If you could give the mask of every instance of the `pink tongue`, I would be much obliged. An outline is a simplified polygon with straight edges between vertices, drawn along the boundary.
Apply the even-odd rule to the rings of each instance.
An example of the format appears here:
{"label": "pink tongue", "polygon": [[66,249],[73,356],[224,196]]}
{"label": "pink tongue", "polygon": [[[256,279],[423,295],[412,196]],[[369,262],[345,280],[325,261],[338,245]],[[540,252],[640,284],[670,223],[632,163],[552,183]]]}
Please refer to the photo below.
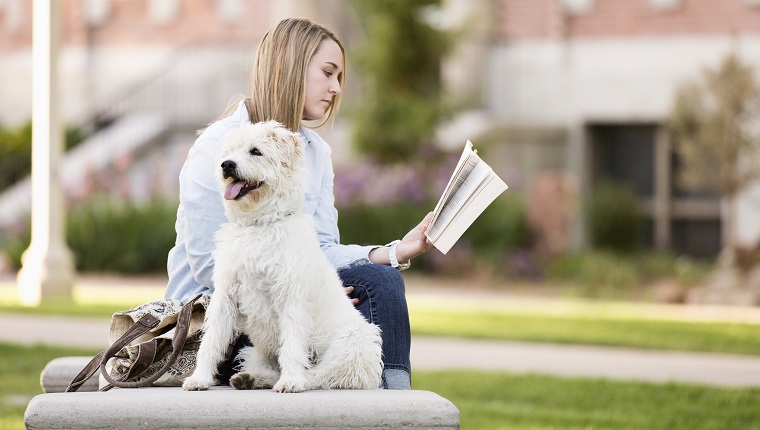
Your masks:
{"label": "pink tongue", "polygon": [[246,183],[242,181],[237,181],[231,183],[227,185],[224,195],[225,200],[234,200],[240,192],[240,191]]}

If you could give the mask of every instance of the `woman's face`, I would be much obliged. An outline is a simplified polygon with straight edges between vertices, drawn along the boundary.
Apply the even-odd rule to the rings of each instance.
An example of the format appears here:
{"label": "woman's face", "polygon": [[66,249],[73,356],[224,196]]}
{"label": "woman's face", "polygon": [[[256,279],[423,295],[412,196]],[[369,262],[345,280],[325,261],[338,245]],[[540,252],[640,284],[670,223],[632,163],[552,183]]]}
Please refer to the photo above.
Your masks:
{"label": "woman's face", "polygon": [[307,120],[318,120],[324,117],[326,111],[331,104],[334,96],[342,93],[338,78],[343,71],[343,55],[339,45],[333,40],[325,37],[307,65],[305,88],[305,100],[303,118]]}

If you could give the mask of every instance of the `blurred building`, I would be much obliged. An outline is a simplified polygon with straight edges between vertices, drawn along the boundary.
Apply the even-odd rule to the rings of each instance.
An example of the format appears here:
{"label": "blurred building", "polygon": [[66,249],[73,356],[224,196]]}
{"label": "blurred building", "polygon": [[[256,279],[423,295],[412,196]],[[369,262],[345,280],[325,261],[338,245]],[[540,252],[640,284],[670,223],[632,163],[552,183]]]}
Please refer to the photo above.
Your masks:
{"label": "blurred building", "polygon": [[[196,137],[196,132],[218,117],[235,98],[247,92],[249,70],[257,45],[267,30],[282,18],[292,16],[320,17],[317,11],[324,7],[341,12],[335,1],[327,0],[319,3],[300,0],[59,0],[59,45],[60,107],[65,124],[91,132],[90,138],[67,156],[62,167],[62,184],[69,200],[81,200],[98,191],[113,192],[132,200],[143,201],[157,194],[177,195],[177,178],[186,154]],[[32,2],[25,0],[0,0],[0,124],[7,127],[19,126],[31,118],[32,53]],[[28,179],[0,195],[0,227],[14,224],[29,212],[31,198]],[[339,29],[346,20],[344,14],[331,12],[324,22]]]}
{"label": "blurred building", "polygon": [[[678,163],[662,129],[677,87],[684,81],[699,78],[705,67],[715,67],[732,51],[760,72],[760,0],[444,0],[442,10],[427,10],[421,17],[445,28],[462,30],[462,36],[444,67],[444,80],[451,94],[469,102],[470,109],[441,127],[440,142],[458,148],[467,137],[488,147],[492,163],[512,188],[529,196],[536,190],[549,203],[562,199],[556,210],[580,213],[564,200],[569,196],[587,197],[594,183],[607,177],[626,182],[635,189],[648,218],[645,242],[651,246],[698,256],[714,256],[721,246],[721,196],[685,189],[674,180]],[[172,192],[178,172],[195,132],[218,115],[235,95],[246,93],[247,70],[258,41],[272,24],[287,16],[307,16],[327,25],[337,32],[350,50],[361,32],[349,0],[61,0],[60,106],[68,123],[98,131],[68,168],[68,192],[75,194],[113,167],[143,172],[129,177],[132,198],[144,198],[157,189]],[[31,3],[27,0],[0,0],[0,123],[11,126],[29,120],[31,109]],[[760,236],[760,224],[754,222],[760,209],[760,190],[752,190],[740,200],[739,237],[743,244],[754,244]],[[548,222],[562,231],[568,246],[584,246],[584,231],[579,216]],[[344,156],[346,130],[339,119],[334,127],[324,131],[339,157]],[[23,207],[29,193],[17,190],[0,197],[6,218],[14,216],[10,207]],[[132,132],[135,123],[148,123],[143,134]]]}
{"label": "blurred building", "polygon": [[[714,256],[721,247],[721,200],[719,194],[687,189],[675,180],[679,163],[662,130],[679,84],[700,78],[706,67],[716,68],[730,52],[735,52],[743,62],[760,71],[760,0],[500,0],[480,2],[482,21],[492,27],[481,43],[487,52],[481,69],[483,109],[491,122],[511,144],[505,147],[505,164],[510,156],[525,170],[524,185],[530,189],[543,172],[561,168],[577,179],[580,196],[587,197],[594,183],[609,177],[633,185],[648,218],[645,244],[697,256]],[[760,208],[760,191],[756,188],[741,196],[739,203],[738,238],[744,246],[754,245],[760,236],[757,220]],[[582,223],[576,223],[572,234],[575,245],[584,243]],[[533,146],[539,150],[517,151],[521,146]]]}

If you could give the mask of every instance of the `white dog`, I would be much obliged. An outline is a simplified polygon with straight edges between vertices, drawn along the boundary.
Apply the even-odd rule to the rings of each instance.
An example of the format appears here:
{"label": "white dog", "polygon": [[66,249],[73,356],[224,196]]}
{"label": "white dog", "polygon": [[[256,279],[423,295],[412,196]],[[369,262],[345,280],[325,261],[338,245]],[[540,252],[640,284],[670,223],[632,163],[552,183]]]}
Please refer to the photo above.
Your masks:
{"label": "white dog", "polygon": [[239,372],[232,376],[229,384],[238,389],[271,388],[279,392],[298,392],[315,389],[374,389],[379,387],[383,366],[382,361],[380,328],[366,321],[350,301],[336,272],[320,248],[312,218],[302,213],[304,194],[301,162],[305,146],[299,134],[289,131],[275,121],[241,126],[229,134],[224,143],[218,176],[223,190],[225,209],[229,222],[222,226],[216,236],[214,283],[215,291],[206,314],[203,339],[198,354],[196,371],[183,384],[184,390],[204,390],[213,384],[218,363],[224,359],[234,334],[241,332],[249,336],[254,346],[241,351],[242,364]]}

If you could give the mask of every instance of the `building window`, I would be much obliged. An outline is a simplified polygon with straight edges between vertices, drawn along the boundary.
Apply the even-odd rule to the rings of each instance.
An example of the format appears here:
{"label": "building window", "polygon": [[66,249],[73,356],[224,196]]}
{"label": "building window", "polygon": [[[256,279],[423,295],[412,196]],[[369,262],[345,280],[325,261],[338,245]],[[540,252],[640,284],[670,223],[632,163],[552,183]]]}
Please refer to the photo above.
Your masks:
{"label": "building window", "polygon": [[91,26],[98,26],[103,24],[107,19],[111,10],[111,0],[86,0],[84,4],[84,10],[86,23]]}
{"label": "building window", "polygon": [[180,4],[179,5],[179,0],[149,0],[148,5],[148,16],[151,21],[160,24],[166,24],[174,20],[178,17]]}
{"label": "building window", "polygon": [[681,0],[648,0],[652,8],[658,11],[667,11],[677,9],[681,4]]}
{"label": "building window", "polygon": [[592,177],[595,182],[607,180],[629,184],[640,198],[651,198],[654,193],[654,154],[656,125],[647,125],[626,124],[612,125],[595,125],[591,127],[592,154]]}
{"label": "building window", "polygon": [[4,25],[8,33],[13,34],[20,30],[23,22],[22,2],[25,0],[0,0],[0,14],[5,16],[5,20]]}
{"label": "building window", "polygon": [[218,15],[222,20],[230,22],[238,20],[241,16],[243,12],[244,3],[240,0],[216,0],[216,10]]}
{"label": "building window", "polygon": [[703,220],[705,219],[679,219],[672,222],[672,248],[675,253],[701,259],[714,259],[720,252],[722,245],[722,227],[719,219]]}
{"label": "building window", "polygon": [[566,12],[572,15],[577,15],[588,14],[592,12],[594,8],[595,4],[595,0],[562,0],[561,3],[563,7]]}

